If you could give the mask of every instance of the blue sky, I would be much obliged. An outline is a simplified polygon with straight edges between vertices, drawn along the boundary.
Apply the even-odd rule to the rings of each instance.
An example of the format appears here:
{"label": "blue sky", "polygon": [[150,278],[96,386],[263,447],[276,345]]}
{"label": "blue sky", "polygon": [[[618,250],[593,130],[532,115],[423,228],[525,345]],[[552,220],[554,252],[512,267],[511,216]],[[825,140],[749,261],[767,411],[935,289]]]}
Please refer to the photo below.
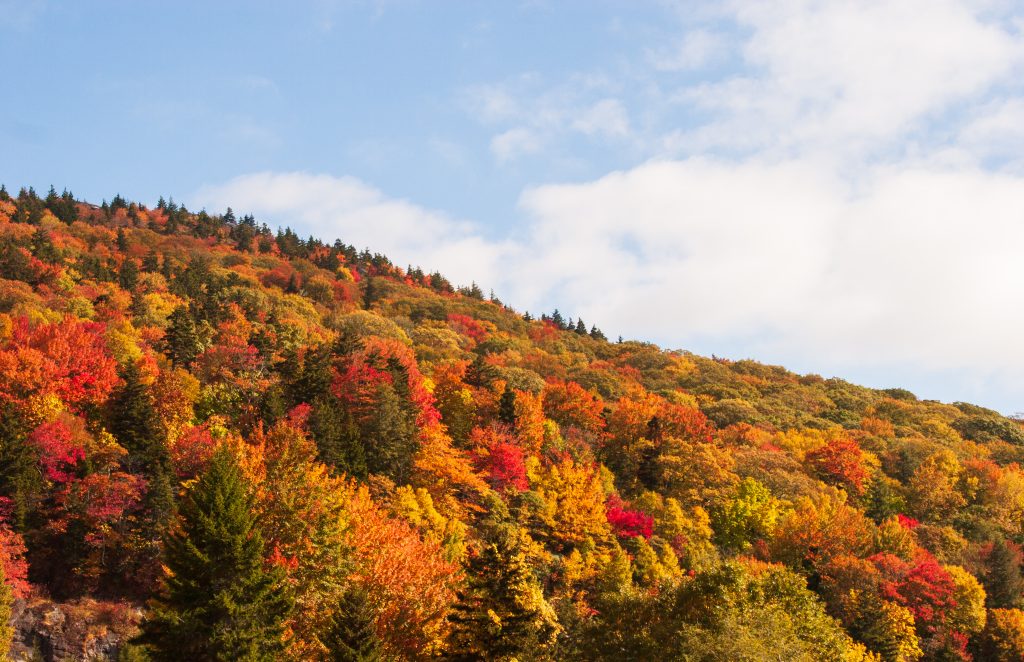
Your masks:
{"label": "blue sky", "polygon": [[761,360],[877,386],[904,386],[927,398],[974,401],[1008,412],[1024,410],[1023,308],[1024,174],[1023,7],[1003,0],[806,0],[703,2],[417,2],[410,0],[289,2],[76,2],[0,0],[0,61],[5,63],[0,106],[0,182],[45,190],[51,183],[97,202],[118,193],[151,203],[164,194],[197,208],[255,213],[260,220],[386,252],[397,261],[442,270],[460,283],[475,280],[521,310],[562,310],[617,334],[708,354]]}

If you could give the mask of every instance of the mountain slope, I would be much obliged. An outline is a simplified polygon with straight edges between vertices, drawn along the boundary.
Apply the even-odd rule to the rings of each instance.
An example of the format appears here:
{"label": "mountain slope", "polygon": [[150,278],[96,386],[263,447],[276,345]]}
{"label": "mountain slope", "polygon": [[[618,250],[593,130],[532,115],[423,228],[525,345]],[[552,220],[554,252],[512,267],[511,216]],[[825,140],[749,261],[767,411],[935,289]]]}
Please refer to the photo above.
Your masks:
{"label": "mountain slope", "polygon": [[[247,216],[196,214],[163,200],[154,210],[118,197],[98,207],[56,193],[11,195],[0,191],[0,539],[8,584],[30,606],[58,600],[92,613],[107,610],[127,637],[140,626],[131,609],[155,595],[171,595],[161,609],[184,609],[162,567],[183,543],[163,544],[194,525],[193,489],[218,448],[228,447],[251,494],[247,503],[269,574],[279,574],[296,607],[283,620],[285,641],[262,642],[266,651],[283,644],[292,659],[324,659],[335,650],[377,650],[396,658],[517,659],[876,659],[1017,659],[1024,634],[1020,572],[1024,539],[1024,431],[1019,423],[977,406],[922,401],[900,388],[881,391],[747,361],[711,359],[637,342],[608,342],[599,330],[555,313],[535,321],[483,296],[475,285],[457,290],[440,274],[399,268],[380,255],[266,228]],[[192,581],[211,590],[203,605],[224,597],[214,582]],[[20,634],[14,651],[24,651],[36,634]],[[158,660],[174,652],[151,649]]]}

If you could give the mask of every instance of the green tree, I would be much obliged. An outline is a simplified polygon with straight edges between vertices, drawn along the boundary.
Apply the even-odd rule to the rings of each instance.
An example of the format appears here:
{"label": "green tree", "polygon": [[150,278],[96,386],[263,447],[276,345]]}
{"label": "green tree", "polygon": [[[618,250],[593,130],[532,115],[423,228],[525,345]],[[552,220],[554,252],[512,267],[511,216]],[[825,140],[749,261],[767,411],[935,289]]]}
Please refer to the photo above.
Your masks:
{"label": "green tree", "polygon": [[359,478],[365,478],[368,472],[366,454],[360,436],[359,426],[349,411],[339,405],[336,399],[329,395],[321,395],[313,401],[311,415],[309,419],[309,430],[318,448],[318,458],[338,471]]}
{"label": "green tree", "polygon": [[1024,580],[1021,575],[1020,562],[1020,557],[1001,537],[994,541],[987,563],[987,571],[982,578],[987,597],[987,603],[990,608],[1001,608],[1005,609],[1014,608],[1019,606]]}
{"label": "green tree", "polygon": [[500,421],[514,428],[516,423],[516,414],[515,410],[516,400],[516,394],[510,385],[506,384],[505,388],[500,398],[498,417]]}
{"label": "green tree", "polygon": [[386,475],[399,484],[405,484],[410,474],[417,441],[415,422],[403,405],[403,400],[392,384],[382,383],[377,387],[373,411],[363,430],[363,444],[365,451],[368,472]]}
{"label": "green tree", "polygon": [[506,660],[542,658],[549,652],[561,630],[552,606],[547,602],[527,560],[529,541],[526,532],[511,520],[506,505],[494,494],[488,497],[489,516],[481,523],[481,542],[476,554],[470,557],[467,570],[467,584],[449,618],[453,626],[449,639],[448,657],[457,660]]}
{"label": "green tree", "polygon": [[25,531],[40,499],[44,486],[38,466],[38,455],[26,439],[27,430],[13,403],[0,403],[0,494],[11,501],[11,523],[17,531]]}
{"label": "green tree", "polygon": [[374,626],[374,621],[366,591],[360,587],[353,586],[343,594],[341,603],[332,620],[330,629],[323,640],[329,651],[329,659],[333,662],[377,662],[382,659],[382,646]]}
{"label": "green tree", "polygon": [[154,600],[138,641],[149,646],[155,660],[225,660],[270,661],[280,659],[284,649],[284,623],[293,606],[293,600],[284,582],[284,572],[278,567],[266,568],[264,556],[264,541],[256,526],[250,489],[244,480],[232,451],[222,446],[215,454],[206,472],[190,490],[182,505],[179,525],[167,538],[165,543],[167,572],[162,594]]}
{"label": "green tree", "polygon": [[748,477],[739,483],[734,497],[723,506],[714,511],[712,524],[715,532],[716,542],[728,548],[739,550],[746,549],[756,539],[768,537],[773,531],[782,514],[782,503],[773,496],[768,488],[756,480]]}
{"label": "green tree", "polygon": [[109,422],[109,429],[119,442],[129,453],[128,467],[134,471],[141,470],[150,477],[169,470],[169,455],[163,433],[158,423],[158,418],[149,388],[142,382],[140,369],[132,362],[122,372],[123,385],[111,400]]}
{"label": "green tree", "polygon": [[195,320],[186,306],[177,306],[168,318],[169,324],[166,335],[167,353],[174,363],[179,366],[189,366],[202,349]]}

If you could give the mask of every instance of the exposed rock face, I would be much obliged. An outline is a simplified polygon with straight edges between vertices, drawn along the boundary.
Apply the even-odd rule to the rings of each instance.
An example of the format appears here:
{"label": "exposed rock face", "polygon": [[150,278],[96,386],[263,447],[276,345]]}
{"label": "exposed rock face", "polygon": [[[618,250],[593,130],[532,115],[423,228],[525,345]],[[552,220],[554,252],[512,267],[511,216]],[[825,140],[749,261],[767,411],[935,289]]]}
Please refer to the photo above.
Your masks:
{"label": "exposed rock face", "polygon": [[11,650],[11,659],[15,662],[115,661],[124,642],[131,637],[141,616],[141,609],[121,603],[107,603],[87,600],[71,603],[57,603],[47,600],[33,599],[29,601],[17,600],[14,611],[14,640]]}

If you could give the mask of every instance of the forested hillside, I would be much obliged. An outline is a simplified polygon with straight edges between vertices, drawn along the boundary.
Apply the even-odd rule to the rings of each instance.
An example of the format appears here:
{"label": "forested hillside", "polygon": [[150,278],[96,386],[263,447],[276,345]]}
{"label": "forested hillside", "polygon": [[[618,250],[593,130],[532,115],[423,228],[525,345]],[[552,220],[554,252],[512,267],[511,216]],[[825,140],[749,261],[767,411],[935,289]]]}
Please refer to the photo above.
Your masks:
{"label": "forested hillside", "polygon": [[49,655],[39,628],[17,625],[25,613],[57,605],[81,623],[83,641],[108,636],[107,655],[124,660],[356,660],[444,658],[458,660],[1024,660],[1024,586],[1021,571],[1024,536],[1024,430],[1018,422],[971,404],[922,401],[903,389],[875,390],[753,362],[711,359],[631,341],[610,342],[598,328],[556,312],[534,319],[479,291],[351,246],[269,229],[252,217],[191,211],[167,201],[151,209],[118,197],[97,207],[64,194],[0,191],[0,591],[1,646],[18,656]]}

